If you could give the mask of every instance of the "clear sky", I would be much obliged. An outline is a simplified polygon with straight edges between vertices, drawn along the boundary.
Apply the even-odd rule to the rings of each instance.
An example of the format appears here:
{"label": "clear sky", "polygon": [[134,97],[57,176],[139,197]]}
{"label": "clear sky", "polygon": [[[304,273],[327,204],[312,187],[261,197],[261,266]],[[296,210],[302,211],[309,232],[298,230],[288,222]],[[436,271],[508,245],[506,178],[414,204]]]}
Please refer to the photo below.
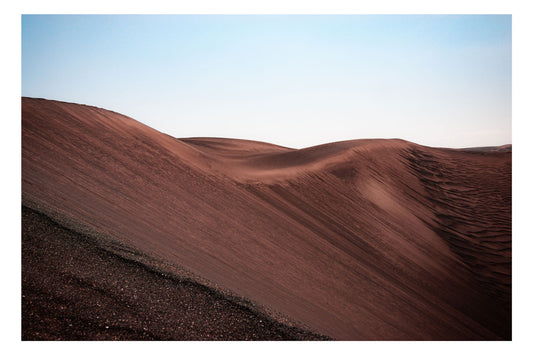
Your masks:
{"label": "clear sky", "polygon": [[165,133],[178,137],[210,136],[252,139],[298,148],[347,139],[370,138],[400,138],[431,146],[461,147],[511,144],[511,15],[468,16],[431,15],[323,15],[307,16],[285,15],[181,15],[148,16],[22,15],[22,95],[93,105],[122,113]]}

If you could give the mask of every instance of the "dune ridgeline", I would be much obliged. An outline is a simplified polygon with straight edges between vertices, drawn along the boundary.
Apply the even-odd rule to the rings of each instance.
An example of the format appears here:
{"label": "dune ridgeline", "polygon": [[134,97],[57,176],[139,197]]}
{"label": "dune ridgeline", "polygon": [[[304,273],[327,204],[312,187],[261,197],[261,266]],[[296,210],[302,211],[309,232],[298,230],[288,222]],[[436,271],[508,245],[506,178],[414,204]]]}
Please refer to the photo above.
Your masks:
{"label": "dune ridgeline", "polygon": [[283,339],[388,340],[511,340],[511,147],[466,150],[427,147],[401,140],[385,139],[344,141],[297,150],[255,141],[215,138],[176,139],[120,114],[91,106],[38,99],[22,98],[22,339],[66,339],[279,340]]}

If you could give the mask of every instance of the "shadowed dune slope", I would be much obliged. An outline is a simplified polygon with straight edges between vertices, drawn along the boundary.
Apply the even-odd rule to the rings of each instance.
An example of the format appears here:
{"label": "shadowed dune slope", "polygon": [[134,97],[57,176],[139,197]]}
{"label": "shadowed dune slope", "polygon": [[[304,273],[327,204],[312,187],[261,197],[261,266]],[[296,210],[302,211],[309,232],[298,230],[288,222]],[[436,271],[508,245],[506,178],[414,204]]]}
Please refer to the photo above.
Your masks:
{"label": "shadowed dune slope", "polygon": [[298,150],[258,142],[216,138],[175,139],[122,115],[94,107],[38,99],[22,98],[22,202],[38,208],[40,212],[79,222],[155,259],[183,268],[219,287],[252,301],[260,309],[282,322],[295,322],[317,333],[340,339],[511,339],[511,151],[474,151],[430,148],[399,140],[360,140],[339,142]]}
{"label": "shadowed dune slope", "polygon": [[22,215],[23,280],[22,297],[22,340],[270,340],[317,340],[326,338],[278,322],[251,307],[247,301],[224,294],[184,276],[180,270],[173,270],[142,254],[103,237],[87,236],[61,226],[42,214],[23,206]]}

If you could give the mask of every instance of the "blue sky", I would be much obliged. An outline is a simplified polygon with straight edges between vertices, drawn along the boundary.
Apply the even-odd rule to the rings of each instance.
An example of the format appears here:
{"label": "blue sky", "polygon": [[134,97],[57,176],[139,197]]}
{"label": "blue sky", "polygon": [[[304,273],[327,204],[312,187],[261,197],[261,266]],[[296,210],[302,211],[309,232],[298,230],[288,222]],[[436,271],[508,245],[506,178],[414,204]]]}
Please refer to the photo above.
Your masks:
{"label": "blue sky", "polygon": [[347,139],[368,138],[401,138],[425,145],[455,147],[497,145],[511,143],[511,16],[501,15],[472,16],[430,15],[338,15],[297,16],[293,15],[212,15],[148,16],[22,15],[22,95],[93,105],[122,113],[175,137],[211,136],[253,139],[298,148]]}

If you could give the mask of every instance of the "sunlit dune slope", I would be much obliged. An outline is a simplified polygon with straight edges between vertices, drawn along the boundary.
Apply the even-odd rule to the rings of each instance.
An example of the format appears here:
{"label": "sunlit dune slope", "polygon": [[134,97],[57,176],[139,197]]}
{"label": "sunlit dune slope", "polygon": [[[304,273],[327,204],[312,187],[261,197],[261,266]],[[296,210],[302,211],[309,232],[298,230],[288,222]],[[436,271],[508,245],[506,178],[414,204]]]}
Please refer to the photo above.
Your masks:
{"label": "sunlit dune slope", "polygon": [[430,148],[399,140],[357,140],[334,143],[298,150],[252,141],[216,138],[175,139],[120,114],[88,106],[38,99],[22,98],[22,201],[44,213],[79,222],[151,257],[181,267],[217,286],[254,302],[259,308],[283,321],[292,320],[316,332],[338,339],[511,339],[511,151],[474,151]]}

